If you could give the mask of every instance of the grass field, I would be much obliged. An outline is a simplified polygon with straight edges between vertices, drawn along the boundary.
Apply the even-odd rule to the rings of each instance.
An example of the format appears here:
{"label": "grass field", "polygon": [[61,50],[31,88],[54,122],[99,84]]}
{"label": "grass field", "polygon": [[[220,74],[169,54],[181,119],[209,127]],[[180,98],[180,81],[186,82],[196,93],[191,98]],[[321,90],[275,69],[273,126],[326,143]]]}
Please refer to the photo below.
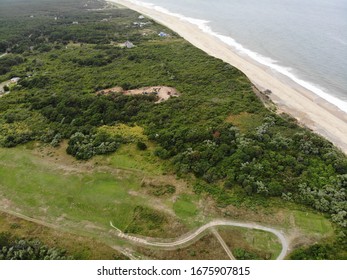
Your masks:
{"label": "grass field", "polygon": [[188,220],[197,215],[197,208],[196,204],[197,198],[191,195],[186,194],[182,194],[182,195],[178,197],[173,206],[175,212],[177,216],[184,220]]}
{"label": "grass field", "polygon": [[308,212],[300,211],[293,211],[293,214],[295,218],[295,224],[302,230],[306,233],[312,234],[329,235],[333,234],[333,228],[331,222],[325,218],[321,215]]}
{"label": "grass field", "polygon": [[241,250],[248,252],[258,257],[255,258],[264,259],[275,259],[279,254],[281,250],[281,246],[276,236],[271,233],[259,230],[254,230],[232,227],[219,227],[219,232],[232,252],[237,258],[237,252]]}
{"label": "grass field", "polygon": [[121,146],[117,152],[112,157],[106,156],[102,156],[96,157],[96,160],[100,159],[105,162],[109,164],[112,168],[128,169],[145,172],[147,174],[152,176],[159,175],[165,173],[165,167],[163,162],[153,155],[154,148],[149,145],[148,149],[144,151],[138,151],[135,144],[129,144],[125,146]]}
{"label": "grass field", "polygon": [[[135,193],[141,188],[141,182],[144,176],[152,176],[148,171],[150,164],[147,160],[145,166],[141,166],[141,161],[125,156],[124,151],[109,159],[113,168],[100,163],[100,157],[98,165],[90,162],[80,163],[69,162],[62,163],[54,160],[55,155],[51,154],[45,158],[41,158],[32,151],[22,146],[17,148],[0,150],[0,192],[3,200],[2,207],[14,209],[29,216],[41,219],[62,226],[80,228],[87,231],[91,229],[101,231],[108,231],[110,220],[121,229],[126,229],[133,222],[135,210],[139,206],[146,207],[147,212],[152,210],[150,198]],[[127,169],[118,169],[113,166],[127,167]],[[168,224],[171,218],[167,218],[162,214]],[[141,235],[148,232],[135,232]],[[124,161],[118,160],[125,157]]]}
{"label": "grass field", "polygon": [[[55,233],[54,240],[63,235],[73,233],[98,240],[108,245],[130,246],[115,237],[109,225],[110,221],[119,228],[129,234],[166,238],[179,236],[205,222],[200,218],[205,215],[209,219],[221,217],[212,204],[208,206],[213,211],[207,215],[203,198],[191,192],[184,182],[167,173],[169,169],[157,158],[153,156],[154,147],[148,142],[148,150],[139,151],[134,144],[123,145],[117,152],[109,156],[98,156],[89,161],[77,161],[65,153],[66,142],[57,150],[33,142],[24,146],[8,149],[0,149],[0,208],[14,211],[54,225],[63,230]],[[276,237],[266,232],[236,228],[222,228],[220,234],[234,253],[256,258],[269,259],[275,258],[281,249]],[[299,243],[312,241],[333,234],[332,225],[324,216],[301,210],[286,211],[282,212],[283,220],[282,227],[288,232],[299,229]],[[214,256],[221,256],[221,251],[210,253],[206,242],[206,238],[189,247],[169,252],[140,250],[140,254],[155,258],[208,258]],[[22,221],[14,233],[20,235],[37,236],[45,241],[53,234],[54,230],[44,229],[41,225],[39,231],[43,234],[32,235],[32,226]],[[92,248],[86,243],[86,251],[74,253],[78,258],[113,258],[109,253],[94,255],[89,252]],[[2,217],[0,221],[0,231],[6,231],[12,228]],[[268,222],[259,211],[252,219],[256,217],[261,222]],[[242,210],[239,210],[238,219],[248,219],[246,214],[243,218]],[[59,245],[72,249],[71,244],[67,241]],[[196,244],[204,245],[199,251]],[[306,239],[300,239],[304,234]]]}

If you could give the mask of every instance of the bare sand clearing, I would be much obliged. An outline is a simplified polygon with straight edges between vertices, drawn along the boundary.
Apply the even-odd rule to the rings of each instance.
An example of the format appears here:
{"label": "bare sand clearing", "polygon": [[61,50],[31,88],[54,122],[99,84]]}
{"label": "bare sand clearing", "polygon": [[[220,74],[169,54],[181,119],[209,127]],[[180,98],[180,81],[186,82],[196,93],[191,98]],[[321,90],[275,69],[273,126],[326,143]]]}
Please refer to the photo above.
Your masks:
{"label": "bare sand clearing", "polygon": [[124,94],[127,95],[149,94],[156,94],[158,97],[159,98],[157,102],[155,103],[159,103],[167,100],[171,97],[175,97],[179,96],[179,94],[175,88],[164,86],[157,86],[153,87],[147,87],[131,90],[125,91]]}
{"label": "bare sand clearing", "polygon": [[274,74],[271,70],[236,53],[232,48],[215,37],[200,30],[197,26],[182,20],[177,17],[168,15],[146,7],[141,6],[125,0],[107,0],[115,3],[120,4],[147,16],[173,30],[185,39],[210,55],[218,58],[234,66],[246,74],[253,84],[257,86],[260,90],[271,90],[270,98],[278,107],[282,111],[289,114],[295,118],[301,123],[329,140],[347,154],[347,114],[318,96],[297,84],[293,82],[288,78],[279,74]]}
{"label": "bare sand clearing", "polygon": [[171,97],[177,97],[180,95],[176,89],[171,87],[163,86],[154,86],[152,87],[145,87],[136,89],[128,90],[123,90],[122,87],[115,87],[98,91],[97,94],[121,93],[125,95],[139,95],[154,94],[158,97],[158,101],[155,102],[158,103],[168,100]]}

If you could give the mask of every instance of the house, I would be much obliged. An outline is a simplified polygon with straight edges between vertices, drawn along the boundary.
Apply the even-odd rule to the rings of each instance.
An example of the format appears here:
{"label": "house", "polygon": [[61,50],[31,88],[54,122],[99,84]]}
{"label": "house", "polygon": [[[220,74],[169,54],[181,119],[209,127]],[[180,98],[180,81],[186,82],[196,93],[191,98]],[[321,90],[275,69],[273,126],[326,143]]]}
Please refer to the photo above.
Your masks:
{"label": "house", "polygon": [[135,47],[135,46],[132,42],[128,41],[127,40],[124,44],[124,47],[129,48],[129,49]]}
{"label": "house", "polygon": [[20,79],[20,77],[14,77],[12,78],[11,78],[10,82],[13,83],[17,83]]}
{"label": "house", "polygon": [[160,32],[158,35],[161,37],[167,37],[168,35],[168,34],[164,32]]}
{"label": "house", "polygon": [[133,22],[133,25],[136,27],[140,27],[141,28],[145,26],[146,25],[150,24],[150,22]]}

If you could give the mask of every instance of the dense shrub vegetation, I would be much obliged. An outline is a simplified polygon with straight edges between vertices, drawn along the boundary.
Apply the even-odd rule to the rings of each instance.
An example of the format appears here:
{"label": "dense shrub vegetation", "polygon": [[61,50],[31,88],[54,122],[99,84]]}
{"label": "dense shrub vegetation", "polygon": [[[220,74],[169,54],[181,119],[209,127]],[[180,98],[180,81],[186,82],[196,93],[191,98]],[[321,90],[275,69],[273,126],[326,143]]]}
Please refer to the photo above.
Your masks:
{"label": "dense shrub vegetation", "polygon": [[56,248],[49,248],[43,244],[38,240],[34,240],[16,239],[7,233],[0,233],[0,260],[62,260],[71,259],[70,257],[66,256],[64,251]]}
{"label": "dense shrub vegetation", "polygon": [[304,247],[294,250],[294,252],[290,254],[289,258],[297,260],[333,260],[337,259],[346,260],[347,258],[347,242],[346,236],[347,232],[345,228],[344,230],[340,232],[336,240],[332,242],[330,241],[324,241],[320,243],[309,246]]}

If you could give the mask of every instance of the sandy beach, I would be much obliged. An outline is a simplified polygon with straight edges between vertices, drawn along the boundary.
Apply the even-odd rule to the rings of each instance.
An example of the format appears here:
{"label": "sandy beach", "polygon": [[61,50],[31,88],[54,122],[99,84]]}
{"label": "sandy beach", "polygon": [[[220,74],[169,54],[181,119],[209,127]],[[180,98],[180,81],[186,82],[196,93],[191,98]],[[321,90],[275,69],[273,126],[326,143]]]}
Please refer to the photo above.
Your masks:
{"label": "sandy beach", "polygon": [[224,61],[236,67],[244,73],[258,89],[263,90],[267,89],[271,90],[270,98],[277,106],[279,110],[288,114],[295,118],[302,124],[326,138],[347,154],[347,114],[325,100],[290,80],[290,79],[280,74],[274,73],[269,69],[245,57],[240,55],[229,46],[217,38],[205,32],[195,25],[176,17],[124,0],[107,0],[114,3],[120,4],[138,12],[171,29],[195,46],[206,52],[208,54]]}

